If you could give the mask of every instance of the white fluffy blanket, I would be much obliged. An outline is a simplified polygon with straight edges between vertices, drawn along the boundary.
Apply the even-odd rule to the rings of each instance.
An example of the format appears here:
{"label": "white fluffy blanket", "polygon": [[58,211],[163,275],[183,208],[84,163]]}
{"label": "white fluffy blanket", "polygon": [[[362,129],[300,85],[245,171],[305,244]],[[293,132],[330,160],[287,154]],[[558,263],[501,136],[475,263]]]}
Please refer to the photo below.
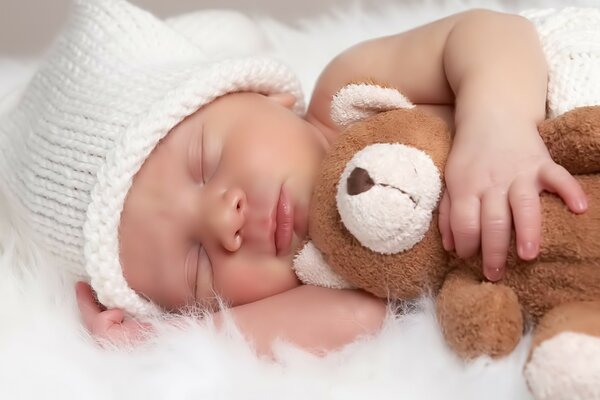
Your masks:
{"label": "white fluffy blanket", "polygon": [[[108,350],[100,349],[80,325],[74,299],[73,282],[58,272],[62,269],[27,240],[29,236],[20,226],[6,222],[13,213],[0,198],[0,370],[0,399],[52,398],[69,399],[168,399],[191,398],[222,399],[307,399],[354,399],[377,398],[422,399],[528,399],[529,395],[521,371],[527,352],[527,337],[509,357],[494,361],[484,357],[468,364],[460,361],[446,348],[437,326],[430,301],[424,300],[411,312],[387,322],[382,332],[377,336],[360,340],[325,358],[318,358],[284,343],[278,344],[275,361],[258,358],[234,327],[223,333],[217,333],[209,324],[191,320],[181,329],[165,326],[157,337],[137,348]],[[305,21],[292,28],[264,17],[258,19],[281,56],[295,68],[301,77],[305,90],[309,93],[320,70],[332,56],[347,46],[370,37],[394,33],[468,7],[486,7],[510,11],[539,6],[564,5],[561,1],[522,2],[493,0],[475,2],[406,0],[373,10],[352,6]],[[0,94],[11,92],[27,79],[36,63],[0,59]],[[600,5],[598,0],[569,1],[569,5]]]}

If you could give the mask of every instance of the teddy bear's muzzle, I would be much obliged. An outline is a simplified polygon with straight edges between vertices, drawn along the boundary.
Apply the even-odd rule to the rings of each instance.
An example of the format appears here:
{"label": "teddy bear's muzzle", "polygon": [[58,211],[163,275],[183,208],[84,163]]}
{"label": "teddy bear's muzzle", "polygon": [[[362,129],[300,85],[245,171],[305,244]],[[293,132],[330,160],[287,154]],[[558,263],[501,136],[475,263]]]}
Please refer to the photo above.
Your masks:
{"label": "teddy bear's muzzle", "polygon": [[368,146],[357,152],[347,164],[339,180],[336,201],[341,220],[351,234],[364,246],[376,252],[387,254],[393,254],[410,249],[423,238],[431,223],[433,211],[437,205],[441,186],[440,174],[430,157],[425,153],[413,147],[395,143],[377,143]]}

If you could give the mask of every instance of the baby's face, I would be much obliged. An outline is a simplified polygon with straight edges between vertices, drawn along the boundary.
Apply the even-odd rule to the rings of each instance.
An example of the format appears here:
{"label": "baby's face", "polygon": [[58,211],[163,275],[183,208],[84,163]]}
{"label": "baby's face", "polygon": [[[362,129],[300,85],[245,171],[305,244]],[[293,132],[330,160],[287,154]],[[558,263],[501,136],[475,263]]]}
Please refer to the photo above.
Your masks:
{"label": "baby's face", "polygon": [[324,153],[324,142],[318,130],[283,105],[286,99],[275,99],[254,93],[235,93],[219,98],[182,121],[156,147],[135,177],[125,202],[119,231],[121,264],[128,284],[137,292],[169,310],[192,304],[212,305],[215,295],[219,295],[232,306],[249,303],[295,287],[298,282],[291,268],[292,257],[307,233],[307,211],[317,170]]}

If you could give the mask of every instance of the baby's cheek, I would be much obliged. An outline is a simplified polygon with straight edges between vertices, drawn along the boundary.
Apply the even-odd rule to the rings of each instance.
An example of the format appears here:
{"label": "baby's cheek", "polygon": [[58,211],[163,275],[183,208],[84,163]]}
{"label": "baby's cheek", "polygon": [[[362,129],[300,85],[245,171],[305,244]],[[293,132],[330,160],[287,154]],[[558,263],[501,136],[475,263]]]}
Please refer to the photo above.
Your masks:
{"label": "baby's cheek", "polygon": [[221,295],[232,306],[236,306],[246,304],[269,297],[282,292],[292,289],[300,284],[291,268],[287,263],[275,260],[256,262],[242,262],[223,265],[219,268],[215,268],[214,275],[214,285],[215,291]]}

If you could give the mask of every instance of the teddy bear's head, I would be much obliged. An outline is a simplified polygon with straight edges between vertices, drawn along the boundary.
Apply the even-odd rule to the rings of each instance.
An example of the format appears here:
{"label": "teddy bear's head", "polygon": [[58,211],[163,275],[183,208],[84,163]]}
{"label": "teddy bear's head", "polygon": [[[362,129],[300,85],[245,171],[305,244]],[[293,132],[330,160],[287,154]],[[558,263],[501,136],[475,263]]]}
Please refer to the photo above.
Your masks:
{"label": "teddy bear's head", "polygon": [[[450,134],[446,125],[441,119],[412,107],[403,97],[398,101],[385,99],[386,90],[393,97],[401,96],[397,91],[365,85],[352,85],[360,92],[351,99],[342,90],[334,100],[332,117],[338,122],[347,126],[324,160],[313,196],[309,218],[309,237],[329,267],[352,286],[363,288],[378,296],[408,299],[418,296],[429,288],[437,289],[447,271],[446,254],[442,247],[437,225],[437,208],[443,188],[443,172],[450,145]],[[377,102],[364,102],[377,97]]]}

